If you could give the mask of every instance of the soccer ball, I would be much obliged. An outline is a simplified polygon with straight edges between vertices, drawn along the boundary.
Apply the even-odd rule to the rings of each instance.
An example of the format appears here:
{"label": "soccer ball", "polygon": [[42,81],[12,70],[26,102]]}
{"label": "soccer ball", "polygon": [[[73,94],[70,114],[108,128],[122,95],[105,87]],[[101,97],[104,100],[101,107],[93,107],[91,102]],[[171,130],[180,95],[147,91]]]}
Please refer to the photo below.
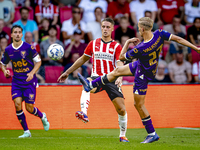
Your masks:
{"label": "soccer ball", "polygon": [[49,57],[50,58],[55,61],[56,61],[62,58],[64,54],[64,50],[62,46],[56,43],[55,44],[51,44],[48,49],[47,52],[47,54]]}

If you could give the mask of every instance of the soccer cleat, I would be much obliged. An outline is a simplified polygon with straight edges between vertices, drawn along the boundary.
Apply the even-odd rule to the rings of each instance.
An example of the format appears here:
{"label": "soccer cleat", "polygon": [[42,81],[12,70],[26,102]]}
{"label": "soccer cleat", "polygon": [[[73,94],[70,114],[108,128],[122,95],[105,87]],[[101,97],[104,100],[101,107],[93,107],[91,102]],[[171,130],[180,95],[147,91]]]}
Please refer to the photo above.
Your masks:
{"label": "soccer cleat", "polygon": [[23,132],[25,133],[17,138],[26,138],[31,137],[31,133],[29,132]]}
{"label": "soccer cleat", "polygon": [[155,141],[158,141],[159,139],[159,137],[156,132],[155,135],[151,136],[153,135],[148,135],[144,141],[140,143],[151,143]]}
{"label": "soccer cleat", "polygon": [[89,122],[88,116],[84,113],[81,111],[77,111],[75,114],[76,118],[84,122],[85,123]]}
{"label": "soccer cleat", "polygon": [[120,139],[120,142],[129,142],[129,140],[125,137],[120,137],[119,141]]}
{"label": "soccer cleat", "polygon": [[85,79],[80,73],[78,73],[78,77],[80,82],[81,82],[83,86],[85,91],[88,92],[92,90],[92,89],[89,84],[90,84],[89,80]]}
{"label": "soccer cleat", "polygon": [[48,121],[48,120],[45,113],[41,113],[43,114],[42,120],[41,118],[43,124],[44,130],[47,131],[49,130],[50,124]]}

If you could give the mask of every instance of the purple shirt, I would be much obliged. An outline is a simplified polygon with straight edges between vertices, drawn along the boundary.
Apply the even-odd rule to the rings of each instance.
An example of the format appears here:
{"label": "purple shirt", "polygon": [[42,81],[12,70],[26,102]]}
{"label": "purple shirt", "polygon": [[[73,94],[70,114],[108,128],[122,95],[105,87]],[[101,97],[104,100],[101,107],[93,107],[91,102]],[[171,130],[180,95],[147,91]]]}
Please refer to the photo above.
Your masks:
{"label": "purple shirt", "polygon": [[171,35],[172,34],[168,32],[163,30],[157,29],[153,34],[153,36],[151,40],[147,42],[145,42],[143,41],[125,54],[127,60],[128,59],[138,58],[138,70],[145,74],[147,80],[153,80],[156,74],[158,61],[160,52],[162,51],[163,43],[164,45],[164,40],[170,40]]}
{"label": "purple shirt", "polygon": [[12,43],[10,45],[6,47],[5,51],[4,56],[1,61],[2,61],[3,64],[8,64],[10,60],[12,62],[12,66],[13,72],[14,73],[12,82],[19,84],[27,84],[35,82],[36,85],[37,81],[36,74],[31,81],[27,82],[26,83],[27,76],[28,78],[27,73],[31,72],[31,71],[34,67],[34,65],[33,58],[38,55],[38,54],[34,47],[29,44],[25,42],[21,42],[23,43],[17,48],[14,48]]}

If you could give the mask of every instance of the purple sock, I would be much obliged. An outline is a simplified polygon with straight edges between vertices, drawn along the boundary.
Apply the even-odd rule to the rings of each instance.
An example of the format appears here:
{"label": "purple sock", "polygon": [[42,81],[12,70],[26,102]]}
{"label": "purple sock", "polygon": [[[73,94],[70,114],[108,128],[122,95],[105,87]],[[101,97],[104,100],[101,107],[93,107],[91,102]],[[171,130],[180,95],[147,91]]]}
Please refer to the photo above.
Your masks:
{"label": "purple sock", "polygon": [[36,116],[38,116],[40,118],[44,117],[43,116],[42,112],[36,107],[34,107],[34,111],[31,113],[34,114]]}
{"label": "purple sock", "polygon": [[23,126],[24,131],[29,130],[27,125],[26,118],[23,111],[21,109],[20,111],[16,111],[16,114],[20,123],[21,123],[22,128]]}
{"label": "purple sock", "polygon": [[109,83],[108,78],[107,80],[107,75],[103,76],[101,76],[92,81],[91,83],[93,87],[94,88],[101,85],[106,85],[104,84]]}
{"label": "purple sock", "polygon": [[152,124],[152,122],[150,116],[147,117],[143,119],[142,118],[143,125],[144,125],[146,130],[148,134],[155,132],[155,130]]}

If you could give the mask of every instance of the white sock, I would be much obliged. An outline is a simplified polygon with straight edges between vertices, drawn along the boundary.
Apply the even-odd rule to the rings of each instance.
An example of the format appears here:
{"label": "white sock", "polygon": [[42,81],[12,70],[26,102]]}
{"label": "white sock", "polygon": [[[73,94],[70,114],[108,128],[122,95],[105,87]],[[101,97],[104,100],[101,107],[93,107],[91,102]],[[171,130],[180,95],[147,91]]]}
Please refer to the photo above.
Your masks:
{"label": "white sock", "polygon": [[87,111],[89,106],[90,100],[90,92],[85,92],[87,91],[83,90],[81,95],[80,102],[81,108],[81,112],[82,110],[84,114],[85,113],[87,116]]}
{"label": "white sock", "polygon": [[154,136],[156,132],[154,132],[147,135]]}
{"label": "white sock", "polygon": [[118,114],[118,118],[120,130],[120,136],[118,137],[124,137],[126,133],[127,127],[127,113],[123,116],[122,116]]}
{"label": "white sock", "polygon": [[91,89],[95,88],[92,86],[92,82],[90,81],[89,85]]}

